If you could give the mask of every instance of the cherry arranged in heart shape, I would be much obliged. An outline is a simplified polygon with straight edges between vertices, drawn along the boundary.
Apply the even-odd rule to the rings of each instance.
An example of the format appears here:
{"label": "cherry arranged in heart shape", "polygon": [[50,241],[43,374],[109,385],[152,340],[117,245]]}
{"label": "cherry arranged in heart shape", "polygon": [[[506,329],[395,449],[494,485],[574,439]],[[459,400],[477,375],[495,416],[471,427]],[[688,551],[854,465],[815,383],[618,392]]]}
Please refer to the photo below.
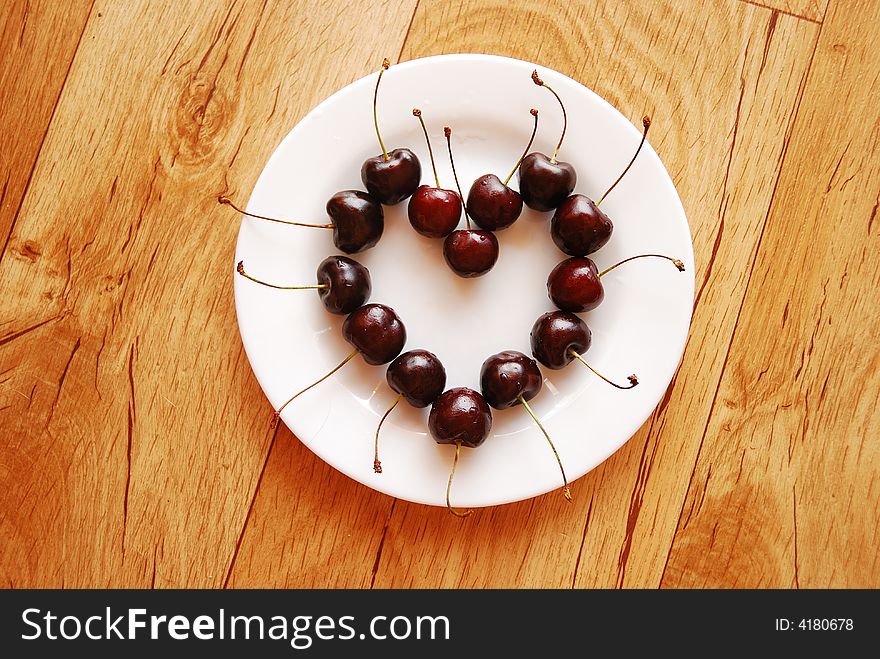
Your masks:
{"label": "cherry arranged in heart shape", "polygon": [[500,230],[511,226],[519,217],[522,211],[523,201],[520,193],[510,188],[507,184],[528,152],[534,140],[538,124],[538,110],[533,108],[529,111],[534,116],[534,127],[527,146],[509,174],[503,181],[495,174],[488,174],[481,176],[474,181],[470,189],[467,200],[466,207],[475,223],[484,229],[494,231]]}
{"label": "cherry arranged in heart shape", "polygon": [[399,148],[388,152],[385,147],[379,129],[377,113],[377,102],[379,86],[384,73],[390,66],[389,60],[385,58],[380,69],[374,92],[373,103],[373,117],[376,134],[382,153],[364,161],[361,170],[361,179],[368,192],[382,204],[395,205],[413,194],[419,184],[421,177],[421,166],[419,160],[409,148]]}
{"label": "cherry arranged in heart shape", "polygon": [[415,231],[429,238],[439,238],[447,236],[458,226],[462,211],[462,204],[460,196],[454,190],[441,189],[429,135],[420,109],[414,107],[413,115],[417,117],[423,131],[429,152],[434,178],[435,186],[420,185],[410,199],[408,207],[408,215],[410,222]]}
{"label": "cherry arranged in heart shape", "polygon": [[563,130],[553,155],[549,157],[542,153],[537,152],[527,155],[519,166],[519,183],[520,193],[525,204],[535,210],[544,212],[556,209],[574,190],[577,180],[576,171],[570,163],[558,161],[557,157],[566,133],[567,123],[567,115],[565,107],[558,94],[538,76],[538,71],[534,70],[531,77],[535,84],[546,88],[553,94],[562,109],[563,117]]}

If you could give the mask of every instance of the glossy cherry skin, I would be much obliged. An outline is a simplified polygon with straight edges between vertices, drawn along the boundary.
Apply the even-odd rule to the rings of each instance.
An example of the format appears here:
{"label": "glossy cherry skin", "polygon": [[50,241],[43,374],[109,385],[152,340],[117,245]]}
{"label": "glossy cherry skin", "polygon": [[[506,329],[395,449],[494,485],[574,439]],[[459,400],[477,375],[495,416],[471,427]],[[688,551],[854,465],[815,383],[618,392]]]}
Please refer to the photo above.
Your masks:
{"label": "glossy cherry skin", "polygon": [[551,272],[548,278],[547,285],[549,297],[558,308],[564,311],[577,312],[589,311],[597,307],[604,298],[604,289],[598,275],[598,270],[595,264],[591,259],[583,257],[572,257],[558,264]]}
{"label": "glossy cherry skin", "polygon": [[561,369],[568,365],[575,357],[570,350],[582,355],[588,350],[591,344],[591,331],[584,321],[573,313],[562,311],[547,312],[539,317],[534,324],[530,336],[532,355],[545,367],[555,370]]}
{"label": "glossy cherry skin", "polygon": [[574,167],[570,164],[565,162],[552,162],[545,154],[535,152],[528,155],[524,158],[519,168],[519,191],[524,203],[532,209],[543,212],[554,210],[570,196],[576,185],[577,177]]}
{"label": "glossy cherry skin", "polygon": [[580,193],[569,197],[558,207],[551,221],[551,236],[554,242],[563,252],[572,256],[585,256],[596,251],[606,244],[610,238],[613,230],[613,224],[606,214],[600,210],[592,200]]}
{"label": "glossy cherry skin", "polygon": [[402,396],[412,407],[421,408],[429,406],[438,398],[445,388],[446,378],[446,372],[442,363],[435,354],[426,350],[412,350],[400,355],[391,362],[386,372],[386,380],[391,389]]}
{"label": "glossy cherry skin", "polygon": [[532,399],[542,389],[542,376],[535,360],[518,351],[503,351],[492,356],[485,360],[482,366],[480,376],[482,394],[490,406],[496,409],[504,409],[521,404],[520,397],[527,401]]}
{"label": "glossy cherry skin", "polygon": [[513,224],[521,214],[523,205],[523,200],[519,193],[507,186],[495,174],[487,174],[475,180],[470,189],[467,200],[467,208],[472,218],[481,228],[492,231],[503,229]]}
{"label": "glossy cherry skin", "polygon": [[493,232],[480,230],[465,229],[452,232],[444,241],[443,255],[446,261],[455,274],[465,278],[472,278],[481,276],[492,269],[499,256],[499,243]]}
{"label": "glossy cherry skin", "polygon": [[409,220],[414,229],[420,234],[430,238],[440,238],[448,235],[455,230],[459,223],[462,211],[461,199],[456,192],[444,189],[423,185],[416,189],[409,201],[408,208],[408,214]]}
{"label": "glossy cherry skin", "polygon": [[327,311],[336,314],[349,314],[365,304],[371,295],[371,277],[366,267],[354,260],[347,257],[337,255],[328,257],[322,261],[317,270],[317,282],[329,288],[318,289],[318,294]]}
{"label": "glossy cherry skin", "polygon": [[384,212],[377,200],[367,193],[355,190],[346,190],[335,193],[327,202],[326,210],[333,223],[333,241],[338,249],[348,254],[356,253],[374,246],[382,236],[384,228]]}
{"label": "glossy cherry skin", "polygon": [[365,160],[361,169],[361,179],[368,192],[376,199],[383,204],[394,205],[411,196],[418,186],[421,179],[421,166],[419,160],[411,150],[404,148],[389,151],[387,160],[382,154]]}
{"label": "glossy cherry skin", "polygon": [[482,395],[474,390],[464,387],[460,387],[447,390],[441,394],[433,404],[429,415],[428,426],[431,435],[438,444],[454,444],[459,441],[465,447],[476,448],[484,442],[492,428],[492,416],[490,408]]}
{"label": "glossy cherry skin", "polygon": [[406,331],[404,325],[392,308],[380,304],[367,304],[352,312],[345,320],[342,327],[343,338],[359,351],[368,364],[377,365],[388,363],[399,355],[406,341]]}

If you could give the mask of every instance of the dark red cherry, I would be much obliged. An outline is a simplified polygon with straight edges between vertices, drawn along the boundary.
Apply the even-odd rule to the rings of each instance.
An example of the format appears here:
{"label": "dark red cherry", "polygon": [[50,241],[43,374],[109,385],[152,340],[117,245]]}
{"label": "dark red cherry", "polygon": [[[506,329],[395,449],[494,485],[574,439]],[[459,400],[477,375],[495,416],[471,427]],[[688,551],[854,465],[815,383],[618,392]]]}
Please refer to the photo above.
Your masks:
{"label": "dark red cherry", "polygon": [[368,271],[364,266],[349,258],[340,256],[330,256],[319,265],[316,284],[294,285],[275,284],[259,279],[246,272],[243,260],[237,264],[237,271],[241,276],[266,287],[284,290],[294,290],[317,289],[321,301],[329,312],[337,314],[348,314],[363,305],[371,295],[371,279]]}
{"label": "dark red cherry", "polygon": [[377,114],[377,103],[379,86],[384,73],[390,66],[389,60],[385,57],[376,82],[373,101],[373,118],[377,139],[382,153],[365,161],[361,169],[361,179],[368,192],[382,204],[393,205],[412,195],[419,185],[421,177],[421,167],[418,159],[411,150],[404,148],[395,149],[387,152],[380,133]]}
{"label": "dark red cherry", "polygon": [[490,408],[481,394],[465,386],[448,390],[441,394],[433,404],[429,415],[428,424],[430,433],[438,444],[455,444],[459,441],[464,447],[476,448],[484,442],[492,428],[492,416]]}
{"label": "dark red cherry", "polygon": [[336,193],[327,201],[326,210],[333,223],[333,241],[337,248],[348,254],[356,253],[374,246],[382,236],[384,228],[384,212],[377,200],[367,193],[355,190],[345,190]]}
{"label": "dark red cherry", "polygon": [[411,405],[418,408],[423,408],[433,403],[443,391],[446,383],[446,372],[442,363],[435,354],[426,350],[412,350],[400,355],[391,362],[386,372],[386,378],[388,385]]}
{"label": "dark red cherry", "polygon": [[479,277],[492,269],[499,256],[499,244],[495,235],[489,231],[465,229],[452,232],[445,240],[443,250],[444,258],[451,269],[458,275],[465,278]]}
{"label": "dark red cherry", "polygon": [[410,223],[417,232],[429,238],[436,238],[445,237],[455,230],[459,223],[462,211],[461,200],[456,192],[442,188],[423,185],[418,187],[410,199],[408,207],[408,215]]}
{"label": "dark red cherry", "polygon": [[418,187],[410,199],[408,206],[408,216],[411,224],[418,233],[430,238],[438,238],[447,236],[457,227],[461,216],[462,206],[461,197],[454,191],[441,188],[435,162],[429,134],[420,109],[415,107],[412,112],[420,124],[426,141],[435,182],[435,186],[423,185]]}
{"label": "dark red cherry", "polygon": [[603,211],[589,198],[580,194],[574,194],[565,199],[555,212],[551,222],[551,236],[554,242],[563,252],[572,256],[585,256],[596,251],[606,244],[610,238],[613,230],[613,223]]}
{"label": "dark red cherry", "polygon": [[533,108],[529,111],[534,119],[534,125],[528,144],[511,171],[503,181],[494,174],[487,174],[480,177],[473,182],[468,195],[466,206],[466,211],[481,228],[492,231],[503,229],[513,224],[521,214],[523,205],[523,200],[520,194],[507,185],[531,147],[537,130],[538,122],[538,111]]}
{"label": "dark red cherry", "polygon": [[547,280],[548,295],[555,305],[563,311],[580,312],[592,310],[600,304],[604,297],[604,290],[595,264],[591,259],[583,257],[572,257],[558,264],[551,272]]}
{"label": "dark red cherry", "polygon": [[317,270],[317,280],[319,284],[326,285],[327,288],[318,289],[319,296],[326,309],[330,312],[336,314],[349,314],[365,304],[371,295],[371,277],[366,267],[354,260],[343,256],[330,256],[323,260]]}
{"label": "dark red cherry", "polygon": [[574,168],[571,164],[559,161],[555,162],[542,153],[532,153],[524,158],[519,168],[519,191],[524,203],[532,209],[543,212],[554,210],[571,194],[575,187],[577,180],[577,176]]}
{"label": "dark red cherry", "polygon": [[343,336],[363,357],[368,364],[377,365],[388,363],[400,354],[406,342],[406,331],[402,322],[394,310],[382,304],[368,304],[352,312],[345,320],[342,327]]}
{"label": "dark red cherry", "polygon": [[546,313],[539,317],[533,326],[530,336],[532,355],[545,367],[555,370],[563,368],[576,358],[572,351],[581,355],[588,350],[591,344],[591,333],[586,323],[579,317],[572,313],[564,311],[555,311]]}
{"label": "dark red cherry", "polygon": [[526,205],[535,210],[543,212],[554,210],[571,194],[576,185],[577,177],[574,167],[569,163],[557,161],[557,157],[565,136],[567,127],[567,115],[565,107],[559,94],[539,77],[537,69],[530,74],[534,84],[545,88],[553,94],[560,106],[563,117],[563,126],[560,138],[552,157],[539,153],[532,153],[525,157],[519,167],[520,192]]}
{"label": "dark red cherry", "polygon": [[480,376],[482,394],[489,405],[496,409],[505,409],[522,403],[521,398],[527,401],[539,393],[542,387],[542,376],[535,360],[518,351],[504,351],[491,356],[482,365]]}
{"label": "dark red cherry", "polygon": [[367,159],[363,164],[361,170],[361,178],[368,192],[376,199],[383,204],[394,205],[411,196],[419,185],[421,178],[421,166],[419,160],[411,150],[404,148],[398,148],[388,153],[387,157],[383,154]]}
{"label": "dark red cherry", "polygon": [[508,227],[516,221],[522,212],[523,200],[520,194],[501,181],[498,176],[491,174],[481,176],[475,180],[470,189],[467,200],[467,208],[473,220],[483,229],[494,231]]}

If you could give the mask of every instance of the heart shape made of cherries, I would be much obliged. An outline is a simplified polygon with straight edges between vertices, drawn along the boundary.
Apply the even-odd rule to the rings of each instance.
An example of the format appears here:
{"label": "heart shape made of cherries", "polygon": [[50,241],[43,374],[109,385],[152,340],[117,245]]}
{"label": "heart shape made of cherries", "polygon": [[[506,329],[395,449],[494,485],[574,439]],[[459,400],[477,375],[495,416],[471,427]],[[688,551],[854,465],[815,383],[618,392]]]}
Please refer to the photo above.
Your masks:
{"label": "heart shape made of cherries", "polygon": [[[631,161],[597,202],[575,191],[577,176],[574,166],[557,159],[567,128],[567,114],[561,97],[533,71],[531,81],[553,93],[563,113],[562,134],[552,156],[530,151],[538,126],[538,111],[532,108],[533,128],[526,149],[505,179],[489,173],[475,180],[464,200],[453,159],[450,127],[443,127],[457,190],[441,189],[428,132],[420,109],[413,109],[427,141],[435,185],[421,185],[422,171],[418,157],[407,147],[387,151],[380,133],[377,112],[378,90],[390,62],[385,58],[378,73],[373,98],[373,119],[381,154],[367,159],[360,170],[365,190],[346,190],[335,193],[325,204],[330,223],[311,223],[278,219],[243,211],[224,195],[218,201],[252,218],[298,226],[332,230],[334,246],[349,256],[377,245],[384,231],[384,205],[395,205],[409,198],[408,217],[414,230],[429,238],[444,239],[443,256],[454,273],[465,278],[480,277],[492,269],[501,249],[495,233],[514,224],[525,205],[538,212],[554,212],[549,226],[553,242],[568,256],[551,271],[547,281],[548,296],[559,310],[543,314],[534,322],[530,337],[532,357],[509,349],[486,358],[480,370],[480,392],[466,387],[446,388],[446,370],[436,354],[422,348],[404,352],[407,330],[395,311],[384,304],[368,303],[373,289],[368,269],[347,255],[330,255],[319,264],[314,285],[282,285],[266,282],[250,275],[239,261],[237,273],[261,285],[284,290],[315,289],[327,312],[346,316],[341,333],[354,350],[327,374],[296,393],[274,412],[273,424],[291,402],[337,372],[359,353],[369,365],[387,365],[386,381],[397,397],[378,422],[374,443],[374,472],[382,473],[378,442],[382,424],[402,399],[417,409],[429,407],[428,430],[436,442],[456,447],[445,492],[448,511],[463,518],[473,512],[456,510],[449,497],[461,447],[478,448],[492,432],[492,411],[521,405],[543,433],[559,465],[565,499],[572,501],[566,474],[553,442],[528,402],[542,390],[543,378],[537,363],[556,371],[577,360],[610,385],[626,390],[639,384],[636,375],[629,375],[627,386],[616,383],[595,370],[583,357],[591,345],[591,330],[577,314],[597,308],[605,296],[600,277],[630,260],[648,257],[667,259],[684,272],[682,260],[659,254],[637,254],[600,271],[589,256],[608,243],[614,225],[599,206],[634,164],[650,128],[650,118],[644,116],[642,137]],[[519,191],[507,185],[518,171]],[[467,228],[458,229],[463,210]]]}

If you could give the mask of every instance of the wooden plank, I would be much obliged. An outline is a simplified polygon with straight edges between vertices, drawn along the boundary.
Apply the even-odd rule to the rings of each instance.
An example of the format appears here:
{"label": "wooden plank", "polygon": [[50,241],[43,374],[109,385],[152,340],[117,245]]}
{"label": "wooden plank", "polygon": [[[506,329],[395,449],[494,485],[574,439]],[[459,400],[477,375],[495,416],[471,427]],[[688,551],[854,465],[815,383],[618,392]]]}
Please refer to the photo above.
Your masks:
{"label": "wooden plank", "polygon": [[825,21],[761,246],[703,447],[691,483],[663,580],[663,586],[710,586],[840,588],[880,586],[880,511],[876,505],[880,491],[880,352],[880,305],[877,294],[880,284],[880,141],[877,100],[880,95],[880,59],[874,43],[880,18],[880,5],[869,0],[858,3],[832,2]]}
{"label": "wooden plank", "polygon": [[824,18],[828,3],[828,0],[740,0],[744,2],[815,22],[821,22]]}
{"label": "wooden plank", "polygon": [[5,3],[0,16],[0,143],[2,150],[0,161],[0,245],[5,245],[16,217],[38,154],[91,9],[92,0],[60,3],[49,0],[16,0]]}
{"label": "wooden plank", "polygon": [[667,165],[689,213],[695,248],[699,292],[691,337],[679,376],[658,410],[642,430],[607,463],[574,485],[575,505],[567,505],[557,494],[480,513],[462,523],[438,511],[399,502],[389,523],[375,586],[654,586],[658,585],[721,370],[772,193],[786,136],[817,33],[817,25],[742,3],[731,6],[680,1],[625,7],[618,3],[524,3],[514,8],[492,0],[475,0],[458,6],[422,1],[403,54],[408,58],[455,51],[492,52],[535,61],[568,73],[603,95],[635,121],[647,110],[655,117],[651,141]]}
{"label": "wooden plank", "polygon": [[[0,319],[0,413],[5,504],[0,515],[0,571],[15,586],[151,586],[204,587],[223,585],[270,445],[269,408],[250,371],[237,330],[231,298],[231,259],[239,218],[215,202],[221,191],[245,198],[272,149],[304,113],[331,92],[374,68],[383,54],[400,47],[414,4],[348,2],[344,11],[328,0],[304,6],[250,2],[98,2],[89,22],[0,269],[5,294]],[[336,517],[319,520],[335,529]]]}

